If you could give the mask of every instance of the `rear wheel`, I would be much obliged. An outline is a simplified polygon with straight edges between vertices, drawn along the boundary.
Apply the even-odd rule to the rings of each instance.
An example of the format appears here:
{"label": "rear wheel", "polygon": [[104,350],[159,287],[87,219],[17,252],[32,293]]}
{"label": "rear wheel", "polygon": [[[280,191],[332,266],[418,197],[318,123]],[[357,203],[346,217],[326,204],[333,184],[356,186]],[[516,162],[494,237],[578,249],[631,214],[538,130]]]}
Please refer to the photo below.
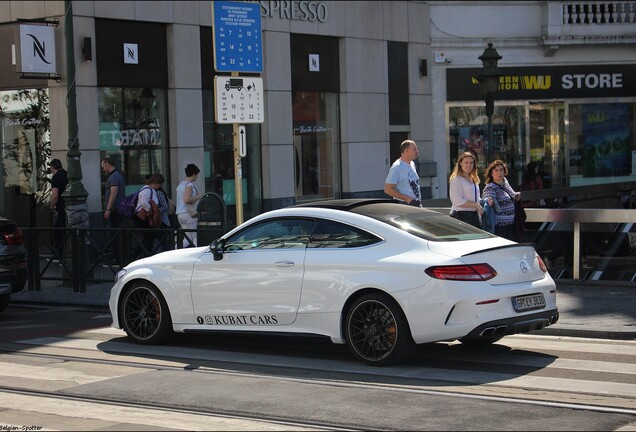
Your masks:
{"label": "rear wheel", "polygon": [[172,334],[172,323],[170,313],[166,303],[159,291],[156,287],[147,282],[138,282],[124,293],[120,308],[120,313],[122,321],[122,327],[129,337],[139,344],[157,344],[167,341]]}
{"label": "rear wheel", "polygon": [[347,345],[356,358],[369,365],[382,366],[399,363],[407,358],[412,352],[415,347],[406,318],[398,304],[392,299],[384,294],[370,293],[361,297],[354,302],[347,313],[345,321],[345,329]]}

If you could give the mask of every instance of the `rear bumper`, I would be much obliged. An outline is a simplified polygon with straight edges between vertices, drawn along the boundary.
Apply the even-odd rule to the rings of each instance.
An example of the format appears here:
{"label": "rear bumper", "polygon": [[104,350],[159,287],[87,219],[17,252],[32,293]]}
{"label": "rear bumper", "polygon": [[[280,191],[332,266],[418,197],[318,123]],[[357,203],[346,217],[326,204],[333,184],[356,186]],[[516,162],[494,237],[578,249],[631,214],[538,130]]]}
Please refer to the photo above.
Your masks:
{"label": "rear bumper", "polygon": [[559,313],[557,308],[551,310],[543,311],[537,313],[487,322],[480,325],[463,338],[467,339],[486,339],[520,333],[524,333],[544,328],[556,323],[559,318]]}

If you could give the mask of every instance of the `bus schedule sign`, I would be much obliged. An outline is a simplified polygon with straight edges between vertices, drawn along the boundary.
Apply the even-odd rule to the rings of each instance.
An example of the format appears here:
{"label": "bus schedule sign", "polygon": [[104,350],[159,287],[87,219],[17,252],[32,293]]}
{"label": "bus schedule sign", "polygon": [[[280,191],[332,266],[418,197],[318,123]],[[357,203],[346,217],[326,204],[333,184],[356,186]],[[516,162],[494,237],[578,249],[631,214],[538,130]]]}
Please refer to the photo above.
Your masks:
{"label": "bus schedule sign", "polygon": [[230,72],[261,73],[263,69],[262,52],[262,29],[259,3],[219,1],[213,1],[213,25],[214,68],[218,72]]}

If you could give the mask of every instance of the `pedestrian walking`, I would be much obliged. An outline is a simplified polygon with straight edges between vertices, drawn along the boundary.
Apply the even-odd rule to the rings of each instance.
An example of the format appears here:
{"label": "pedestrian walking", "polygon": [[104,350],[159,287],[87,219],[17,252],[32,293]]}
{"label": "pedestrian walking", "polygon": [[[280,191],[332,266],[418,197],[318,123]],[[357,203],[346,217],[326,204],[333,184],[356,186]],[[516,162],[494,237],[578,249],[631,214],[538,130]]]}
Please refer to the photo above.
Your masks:
{"label": "pedestrian walking", "polygon": [[182,229],[187,230],[196,230],[189,232],[185,232],[184,247],[197,246],[197,226],[198,216],[195,205],[202,196],[197,190],[194,184],[198,177],[200,170],[195,164],[188,164],[185,169],[186,178],[176,187],[176,212],[178,221]]}
{"label": "pedestrian walking", "polygon": [[[123,219],[118,210],[118,206],[125,196],[125,188],[124,179],[115,162],[112,158],[104,158],[101,162],[101,167],[103,171],[107,176],[104,193],[104,210],[103,217],[107,228],[114,229],[120,228]],[[112,239],[111,243],[112,249],[112,253],[114,260],[113,264],[123,264],[119,253],[119,245],[120,241],[118,233],[111,232]]]}
{"label": "pedestrian walking", "polygon": [[61,161],[58,159],[52,159],[49,165],[50,171],[52,175],[51,182],[51,194],[49,207],[52,212],[52,225],[54,229],[53,237],[54,241],[54,245],[53,252],[61,262],[64,260],[64,244],[65,230],[61,230],[67,226],[65,207],[65,203],[63,193],[68,184],[67,172],[63,168]]}

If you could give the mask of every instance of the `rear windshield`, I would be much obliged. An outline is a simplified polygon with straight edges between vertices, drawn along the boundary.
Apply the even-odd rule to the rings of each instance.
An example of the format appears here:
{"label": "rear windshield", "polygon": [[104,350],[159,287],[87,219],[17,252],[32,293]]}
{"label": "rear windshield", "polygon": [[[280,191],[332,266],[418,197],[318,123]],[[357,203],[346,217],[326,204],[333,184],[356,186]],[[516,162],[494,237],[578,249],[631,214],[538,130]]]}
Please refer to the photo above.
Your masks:
{"label": "rear windshield", "polygon": [[367,216],[381,221],[421,238],[432,241],[459,241],[492,238],[496,236],[446,215],[430,210],[423,209],[402,204],[384,203],[378,203],[352,208],[351,212]]}

